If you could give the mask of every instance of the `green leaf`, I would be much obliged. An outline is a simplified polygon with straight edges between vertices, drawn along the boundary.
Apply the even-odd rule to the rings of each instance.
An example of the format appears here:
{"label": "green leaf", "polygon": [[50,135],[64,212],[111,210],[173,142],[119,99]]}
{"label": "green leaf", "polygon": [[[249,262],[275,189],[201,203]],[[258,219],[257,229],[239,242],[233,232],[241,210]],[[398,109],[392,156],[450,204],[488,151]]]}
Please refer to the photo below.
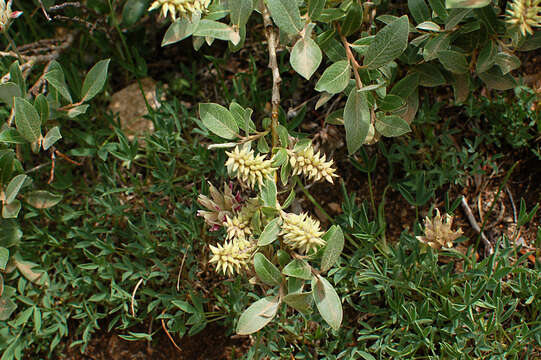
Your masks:
{"label": "green leaf", "polygon": [[344,111],[344,123],[346,134],[346,142],[349,154],[354,154],[362,145],[367,137],[370,124],[370,111],[365,92],[352,90],[348,97]]}
{"label": "green leaf", "polygon": [[8,320],[14,311],[16,310],[17,306],[6,293],[5,293],[0,296],[0,321],[4,321]]}
{"label": "green leaf", "polygon": [[490,4],[492,0],[447,0],[445,1],[446,5],[447,10],[448,9],[463,8],[469,8],[467,9],[475,8],[479,8],[484,7]]}
{"label": "green leaf", "polygon": [[281,284],[282,277],[280,272],[278,268],[273,264],[261,253],[256,253],[254,256],[254,268],[259,279],[268,285],[273,286]]}
{"label": "green leaf", "polygon": [[86,113],[86,112],[89,107],[89,105],[85,104],[83,105],[81,105],[73,107],[70,109],[69,109],[67,113],[69,118],[74,118],[82,114]]}
{"label": "green leaf", "polygon": [[445,85],[447,81],[446,80],[440,69],[440,67],[432,63],[426,63],[418,65],[414,68],[420,74],[419,85],[427,87],[435,87]]}
{"label": "green leaf", "polygon": [[296,43],[293,48],[290,57],[290,61],[291,65],[295,71],[306,79],[309,80],[319,66],[322,60],[322,54],[321,50],[315,41],[310,38],[305,38],[301,37]]}
{"label": "green leaf", "polygon": [[477,73],[481,73],[486,71],[490,69],[494,65],[497,52],[497,45],[490,39],[486,44],[481,50],[477,59],[476,70]]}
{"label": "green leaf", "polygon": [[8,248],[16,246],[19,244],[23,234],[17,222],[12,220],[4,220],[0,219],[0,246]]}
{"label": "green leaf", "polygon": [[278,27],[283,31],[291,35],[296,35],[303,29],[303,25],[298,6],[296,1],[288,0],[267,0],[266,2],[270,12],[273,20]]}
{"label": "green leaf", "polygon": [[353,2],[347,11],[345,19],[343,21],[341,31],[344,36],[349,36],[355,33],[361,27],[363,14],[363,10],[361,6],[357,2]]}
{"label": "green leaf", "polygon": [[306,280],[311,280],[311,268],[309,264],[305,260],[299,259],[294,259],[282,269],[282,273],[287,276],[298,278]]}
{"label": "green leaf", "polygon": [[420,73],[413,73],[406,76],[397,82],[393,87],[391,91],[391,94],[397,95],[404,99],[406,99],[415,92],[418,87],[420,79]]}
{"label": "green leaf", "polygon": [[199,25],[200,17],[194,17],[192,20],[183,18],[175,21],[170,25],[165,34],[161,44],[162,47],[168,45],[178,42],[192,35],[195,30]]}
{"label": "green leaf", "polygon": [[10,66],[9,70],[10,74],[10,79],[11,81],[19,86],[22,96],[26,95],[26,84],[18,61],[14,61]]}
{"label": "green leaf", "polygon": [[59,68],[54,68],[46,73],[44,77],[52,87],[56,89],[61,96],[65,98],[68,102],[73,103],[72,98],[68,87],[65,81],[64,75],[63,71]]}
{"label": "green leaf", "polygon": [[193,35],[213,38],[226,41],[231,41],[233,45],[237,45],[240,41],[240,34],[231,27],[223,23],[212,20],[202,19],[193,33]]}
{"label": "green leaf", "polygon": [[35,99],[34,103],[34,107],[35,107],[40,117],[42,125],[43,124],[45,124],[49,118],[49,106],[48,102],[46,98],[43,94],[39,94]]}
{"label": "green leaf", "polygon": [[401,55],[408,45],[409,23],[407,15],[405,15],[387,25],[378,32],[369,47],[364,58],[363,67],[370,69],[376,69],[387,64]]}
{"label": "green leaf", "polygon": [[319,16],[323,10],[325,6],[326,0],[308,0],[308,17],[313,20],[317,20]]}
{"label": "green leaf", "polygon": [[89,101],[99,93],[103,88],[105,84],[107,77],[107,73],[110,59],[100,61],[93,66],[86,76],[82,86],[82,101]]}
{"label": "green leaf", "polygon": [[327,232],[322,239],[326,240],[326,245],[323,252],[321,263],[321,271],[324,272],[330,269],[336,262],[340,257],[341,254],[344,247],[344,236],[342,230],[340,226],[333,225]]}
{"label": "green leaf", "polygon": [[431,13],[429,9],[424,0],[408,0],[408,7],[412,16],[415,21],[419,24],[431,19]]}
{"label": "green leaf", "polygon": [[279,167],[287,163],[288,161],[288,155],[287,150],[283,148],[279,148],[273,156],[272,159],[272,166],[275,167]]}
{"label": "green leaf", "polygon": [[339,297],[332,285],[324,278],[318,275],[312,278],[312,286],[313,296],[318,310],[322,317],[334,330],[338,330],[341,324],[343,315],[341,302]]}
{"label": "green leaf", "polygon": [[47,133],[43,140],[43,141],[42,145],[44,150],[48,150],[52,145],[62,138],[58,125],[49,130]]}
{"label": "green leaf", "polygon": [[427,31],[433,31],[437,32],[441,31],[441,27],[437,24],[431,21],[424,21],[416,26],[416,29]]}
{"label": "green leaf", "polygon": [[239,128],[232,114],[223,106],[213,103],[201,103],[199,106],[199,111],[200,117],[203,123],[210,131],[219,136],[226,139],[232,139],[238,136]]}
{"label": "green leaf", "polygon": [[14,262],[15,266],[24,277],[33,283],[39,284],[38,283],[44,273],[45,272],[39,272],[32,270],[39,266],[33,262],[21,260],[15,253]]}
{"label": "green leaf", "polygon": [[400,136],[411,131],[409,124],[405,120],[398,116],[394,115],[385,115],[383,116],[377,116],[376,120],[375,125],[376,130],[384,136],[389,137],[395,137]]}
{"label": "green leaf", "polygon": [[122,26],[130,27],[136,23],[146,12],[149,6],[149,0],[127,0],[123,8],[122,15]]}
{"label": "green leaf", "polygon": [[378,108],[384,111],[394,111],[404,106],[405,102],[403,98],[397,95],[390,94],[381,99],[377,99]]}
{"label": "green leaf", "polygon": [[279,304],[279,298],[274,296],[268,296],[257,301],[247,308],[240,317],[238,322],[236,331],[238,335],[248,335],[258,331],[270,322],[276,314]]}
{"label": "green leaf", "polygon": [[307,292],[305,293],[295,293],[286,295],[283,299],[285,303],[298,311],[302,313],[310,313],[312,306],[313,296],[312,292]]}
{"label": "green leaf", "polygon": [[488,88],[499,90],[508,90],[514,88],[516,85],[516,80],[509,74],[504,75],[498,67],[494,66],[489,70],[485,72],[479,74],[479,78],[486,84]]}
{"label": "green leaf", "polygon": [[14,200],[10,203],[5,203],[2,208],[2,217],[6,219],[18,218],[17,217],[19,212],[20,212],[21,208],[21,202],[18,200]]}
{"label": "green leaf", "polygon": [[459,52],[451,50],[442,50],[438,52],[438,59],[447,70],[453,73],[458,74],[466,74],[469,70],[469,65],[465,55]]}
{"label": "green leaf", "polygon": [[341,60],[334,63],[327,68],[324,72],[319,80],[316,84],[315,89],[320,92],[325,91],[331,94],[335,94],[340,92],[344,90],[347,86],[349,82],[351,75],[351,69],[348,60]]}
{"label": "green leaf", "polygon": [[264,205],[271,208],[276,208],[277,202],[277,189],[276,184],[273,179],[266,178],[264,182],[264,184],[261,190],[261,198],[263,202]]}
{"label": "green leaf", "polygon": [[21,98],[15,98],[14,104],[15,110],[15,122],[17,129],[22,136],[29,142],[33,142],[37,140],[41,137],[41,120],[35,108],[28,101]]}
{"label": "green leaf", "polygon": [[496,55],[495,59],[495,63],[499,66],[501,70],[503,75],[505,75],[521,66],[521,62],[519,58],[516,56],[512,54],[504,52],[501,52]]}
{"label": "green leaf", "polygon": [[9,260],[9,251],[7,248],[0,246],[0,270],[5,270],[7,264]]}
{"label": "green leaf", "polygon": [[0,132],[0,143],[17,144],[24,144],[28,142],[19,134],[19,133],[16,129],[9,128]]}
{"label": "green leaf", "polygon": [[473,12],[473,10],[471,9],[452,9],[449,13],[449,15],[445,21],[445,30],[451,30],[457,25],[465,18]]}
{"label": "green leaf", "polygon": [[470,91],[470,78],[469,74],[465,74],[461,75],[453,74],[453,78],[452,83],[454,93],[455,101],[458,103],[464,103],[467,99],[469,95]]}
{"label": "green leaf", "polygon": [[35,190],[25,195],[25,201],[29,204],[38,209],[46,209],[54,206],[59,203],[62,199],[62,195],[57,195],[44,190]]}
{"label": "green leaf", "polygon": [[280,228],[280,218],[278,217],[269,222],[265,227],[259,238],[257,245],[260,246],[264,246],[268,245],[272,243],[276,240],[281,229]]}
{"label": "green leaf", "polygon": [[422,53],[424,60],[428,62],[437,58],[439,51],[448,49],[450,45],[451,40],[451,36],[446,33],[441,33],[443,34],[438,34],[430,38],[425,45],[423,49]]}
{"label": "green leaf", "polygon": [[13,102],[15,97],[21,97],[22,95],[20,88],[18,85],[12,82],[7,82],[5,83],[1,83],[0,86],[0,101],[1,101],[7,104],[10,108],[13,107]]}
{"label": "green leaf", "polygon": [[234,1],[229,1],[228,4],[230,15],[231,23],[241,27],[245,26],[254,8],[254,0],[236,0]]}
{"label": "green leaf", "polygon": [[25,181],[30,178],[28,176],[24,174],[20,174],[20,175],[15,176],[9,183],[6,188],[5,193],[5,202],[9,204],[10,203],[15,199],[25,182]]}
{"label": "green leaf", "polygon": [[252,109],[244,109],[242,106],[235,102],[232,102],[229,106],[229,110],[233,116],[236,122],[238,127],[243,130],[248,134],[257,131],[254,123],[251,119]]}

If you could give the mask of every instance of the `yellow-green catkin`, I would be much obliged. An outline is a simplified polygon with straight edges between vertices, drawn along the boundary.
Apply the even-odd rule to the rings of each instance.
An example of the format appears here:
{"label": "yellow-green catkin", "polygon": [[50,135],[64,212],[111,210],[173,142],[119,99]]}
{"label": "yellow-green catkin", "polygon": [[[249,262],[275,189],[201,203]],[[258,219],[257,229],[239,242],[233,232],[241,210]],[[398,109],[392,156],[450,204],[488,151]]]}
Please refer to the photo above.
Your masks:
{"label": "yellow-green catkin", "polygon": [[285,244],[291,248],[305,254],[311,252],[316,252],[319,247],[325,245],[325,241],[320,237],[325,233],[320,230],[320,222],[310,217],[305,213],[298,215],[291,213],[284,213],[282,216],[283,221],[281,235]]}
{"label": "yellow-green catkin", "polygon": [[191,19],[195,15],[199,15],[204,12],[207,8],[211,0],[156,0],[150,5],[149,11],[161,8],[161,12],[164,17],[167,17],[169,13],[172,20],[176,20],[178,18],[182,18]]}
{"label": "yellow-green catkin", "polygon": [[333,163],[332,158],[330,161],[326,161],[325,156],[319,152],[315,152],[312,146],[309,146],[301,150],[296,151],[292,150],[289,151],[290,161],[293,175],[304,175],[308,180],[317,181],[324,179],[333,184],[333,177],[337,177],[336,170],[332,167]]}
{"label": "yellow-green catkin", "polygon": [[216,271],[221,272],[225,275],[233,276],[235,273],[239,273],[248,268],[248,263],[251,256],[250,249],[242,246],[238,243],[234,241],[230,241],[223,244],[218,244],[215,246],[209,245],[212,255],[212,256],[208,263],[216,263]]}
{"label": "yellow-green catkin", "polygon": [[229,156],[226,165],[230,174],[235,174],[238,180],[242,183],[253,189],[256,184],[262,185],[265,179],[272,179],[272,175],[275,170],[272,166],[272,160],[265,160],[265,155],[255,155],[253,150],[250,150],[248,146],[237,146],[233,151],[225,153]]}
{"label": "yellow-green catkin", "polygon": [[506,11],[507,22],[517,26],[524,37],[527,34],[533,34],[533,27],[541,27],[541,0],[514,0],[509,2],[509,5]]}

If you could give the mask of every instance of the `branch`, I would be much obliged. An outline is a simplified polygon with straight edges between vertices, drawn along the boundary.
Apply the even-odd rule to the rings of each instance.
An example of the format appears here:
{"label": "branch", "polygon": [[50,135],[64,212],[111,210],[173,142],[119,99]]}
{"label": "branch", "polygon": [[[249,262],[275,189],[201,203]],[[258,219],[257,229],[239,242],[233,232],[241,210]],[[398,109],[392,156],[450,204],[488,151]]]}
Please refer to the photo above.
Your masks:
{"label": "branch", "polygon": [[278,43],[278,36],[274,29],[268,8],[264,5],[262,14],[265,27],[265,35],[267,40],[269,55],[269,67],[272,72],[273,81],[272,92],[272,102],[271,125],[272,143],[273,149],[278,143],[278,135],[277,131],[278,123],[280,99],[280,89],[281,79],[277,61],[276,50]]}

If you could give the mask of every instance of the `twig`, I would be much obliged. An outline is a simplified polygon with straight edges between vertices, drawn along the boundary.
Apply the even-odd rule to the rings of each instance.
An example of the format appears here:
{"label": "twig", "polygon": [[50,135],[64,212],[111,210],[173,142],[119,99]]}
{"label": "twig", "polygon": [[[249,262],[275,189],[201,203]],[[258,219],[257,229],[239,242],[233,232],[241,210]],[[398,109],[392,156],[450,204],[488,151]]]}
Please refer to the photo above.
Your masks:
{"label": "twig", "polygon": [[518,221],[517,217],[517,213],[515,204],[513,196],[508,186],[506,184],[505,189],[509,197],[510,202],[511,202],[513,213],[513,217],[514,223],[517,223]]}
{"label": "twig", "polygon": [[341,30],[340,25],[337,24],[337,28],[340,35],[341,40],[346,50],[347,57],[353,69],[354,74],[356,83],[357,89],[361,89],[363,85],[359,75],[358,70],[361,66],[356,60],[354,55],[351,50],[350,45],[347,40],[345,36],[341,33]]}
{"label": "twig", "polygon": [[134,307],[135,299],[135,295],[139,287],[143,281],[143,278],[141,278],[136,285],[132,293],[131,298],[131,303],[130,305],[132,316],[135,317],[135,311]]}
{"label": "twig", "polygon": [[186,258],[189,251],[191,247],[191,243],[189,247],[184,254],[183,258],[182,259],[178,274],[177,281],[177,291],[180,291],[180,281],[181,275]]}
{"label": "twig", "polygon": [[43,13],[47,20],[50,21],[52,20],[50,16],[48,14],[42,1],[43,0],[39,0],[40,5]]}
{"label": "twig", "polygon": [[[169,339],[177,350],[180,351],[182,351],[182,349],[177,345],[169,332],[166,327],[165,322],[163,318],[161,318],[162,327]],[[165,309],[162,313],[162,316],[165,312]]]}
{"label": "twig", "polygon": [[47,183],[50,184],[52,183],[54,179],[55,169],[55,153],[53,150],[51,153],[51,159],[52,167],[51,165],[50,175],[49,179]]}
{"label": "twig", "polygon": [[57,150],[55,150],[55,152],[56,154],[64,159],[69,162],[75,165],[80,166],[83,164],[73,160],[66,155]]}
{"label": "twig", "polygon": [[265,36],[266,36],[269,54],[269,67],[272,72],[273,81],[272,92],[272,103],[271,124],[272,144],[273,148],[277,146],[278,142],[278,132],[277,132],[279,112],[280,98],[280,89],[281,79],[278,64],[277,62],[276,49],[278,45],[278,39],[276,31],[274,29],[268,8],[264,5],[262,14],[265,28]]}
{"label": "twig", "polygon": [[476,220],[473,214],[471,209],[468,204],[465,197],[463,195],[461,202],[462,207],[470,223],[470,224],[475,231],[480,234],[482,240],[485,246],[485,253],[492,255],[494,252],[492,244],[481,230],[481,229]]}

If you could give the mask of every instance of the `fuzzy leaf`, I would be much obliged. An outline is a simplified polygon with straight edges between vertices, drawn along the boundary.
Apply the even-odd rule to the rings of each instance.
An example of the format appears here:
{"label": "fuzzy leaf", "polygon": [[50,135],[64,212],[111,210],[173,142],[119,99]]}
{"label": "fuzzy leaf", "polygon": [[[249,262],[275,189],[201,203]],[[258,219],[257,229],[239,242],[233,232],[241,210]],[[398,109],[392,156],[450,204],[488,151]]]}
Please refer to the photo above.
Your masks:
{"label": "fuzzy leaf", "polygon": [[97,95],[103,88],[105,84],[107,77],[107,73],[110,59],[105,59],[107,60],[102,60],[95,64],[87,74],[83,83],[82,90],[81,92],[83,101],[88,101]]}
{"label": "fuzzy leaf", "polygon": [[279,304],[279,298],[274,296],[268,296],[257,301],[248,307],[242,314],[239,319],[236,331],[238,335],[248,335],[258,331],[270,322],[276,314]]}
{"label": "fuzzy leaf", "polygon": [[316,84],[315,89],[320,92],[325,91],[331,94],[335,94],[340,92],[344,90],[347,86],[349,82],[351,75],[351,69],[348,60],[341,60],[334,63],[327,68],[324,72],[321,77]]}
{"label": "fuzzy leaf", "polygon": [[43,141],[42,145],[44,150],[48,150],[52,145],[62,138],[58,125],[49,130],[47,133],[43,140]]}
{"label": "fuzzy leaf", "polygon": [[332,285],[324,278],[320,276],[315,276],[312,280],[312,289],[315,302],[319,312],[324,320],[335,330],[339,330],[342,320],[343,314],[341,302],[339,297]]}
{"label": "fuzzy leaf", "polygon": [[16,84],[12,82],[8,82],[0,84],[0,101],[1,101],[7,104],[10,108],[13,107],[13,102],[15,97],[21,97],[21,92],[20,87]]}
{"label": "fuzzy leaf", "polygon": [[25,201],[29,204],[38,209],[46,209],[54,206],[59,203],[63,199],[62,195],[57,195],[44,190],[35,190],[25,195]]}
{"label": "fuzzy leaf", "polygon": [[283,299],[285,303],[298,311],[302,313],[310,313],[312,306],[313,296],[312,292],[307,292],[305,293],[294,293],[286,295]]}
{"label": "fuzzy leaf", "polygon": [[280,29],[281,30],[291,35],[297,34],[303,29],[303,25],[298,6],[296,1],[288,0],[266,0],[267,4],[273,20]]}
{"label": "fuzzy leaf", "polygon": [[167,30],[162,41],[161,46],[166,46],[180,41],[192,35],[196,28],[198,27],[200,19],[199,17],[195,17],[192,21],[188,19],[178,19],[171,24]]}
{"label": "fuzzy leaf", "polygon": [[322,60],[322,54],[321,50],[315,41],[310,38],[300,38],[293,47],[290,57],[290,63],[294,70],[306,79],[309,80],[319,66]]}
{"label": "fuzzy leaf", "polygon": [[280,231],[280,219],[279,217],[270,221],[265,227],[259,238],[257,245],[260,246],[265,246],[270,244],[274,242],[277,238]]}
{"label": "fuzzy leaf", "polygon": [[348,97],[344,111],[344,122],[346,134],[346,142],[349,154],[354,154],[362,145],[367,137],[370,124],[370,111],[365,92],[363,92],[352,90]]}
{"label": "fuzzy leaf", "polygon": [[376,69],[387,64],[402,54],[408,45],[409,23],[408,17],[405,15],[387,25],[378,32],[369,47],[364,58],[363,66],[369,69]]}
{"label": "fuzzy leaf", "polygon": [[15,98],[14,105],[15,103],[15,122],[17,129],[22,136],[29,142],[34,142],[41,137],[41,120],[34,106],[27,101],[21,98]]}
{"label": "fuzzy leaf", "polygon": [[405,120],[398,116],[394,115],[385,115],[383,116],[378,116],[375,123],[375,129],[379,132],[384,136],[389,137],[395,137],[400,136],[411,131],[409,124]]}
{"label": "fuzzy leaf", "polygon": [[273,264],[261,253],[256,253],[253,260],[254,262],[254,268],[259,279],[265,283],[271,286],[280,285],[282,278],[281,274],[278,268]]}
{"label": "fuzzy leaf", "polygon": [[342,230],[340,226],[333,225],[327,232],[323,237],[326,241],[326,245],[323,252],[321,263],[321,271],[324,272],[330,269],[340,257],[341,254],[344,247],[344,236]]}
{"label": "fuzzy leaf", "polygon": [[240,34],[231,27],[223,23],[211,20],[206,19],[202,19],[193,33],[193,35],[207,37],[209,37],[226,41],[231,41],[232,45],[237,45],[240,41]]}
{"label": "fuzzy leaf", "polygon": [[199,111],[200,117],[203,123],[210,131],[219,136],[226,139],[233,139],[238,135],[239,129],[237,124],[232,114],[223,106],[213,103],[201,103],[199,106]]}
{"label": "fuzzy leaf", "polygon": [[299,259],[294,259],[288,264],[283,268],[282,273],[287,276],[298,278],[306,280],[311,280],[311,268],[309,264],[305,260]]}

